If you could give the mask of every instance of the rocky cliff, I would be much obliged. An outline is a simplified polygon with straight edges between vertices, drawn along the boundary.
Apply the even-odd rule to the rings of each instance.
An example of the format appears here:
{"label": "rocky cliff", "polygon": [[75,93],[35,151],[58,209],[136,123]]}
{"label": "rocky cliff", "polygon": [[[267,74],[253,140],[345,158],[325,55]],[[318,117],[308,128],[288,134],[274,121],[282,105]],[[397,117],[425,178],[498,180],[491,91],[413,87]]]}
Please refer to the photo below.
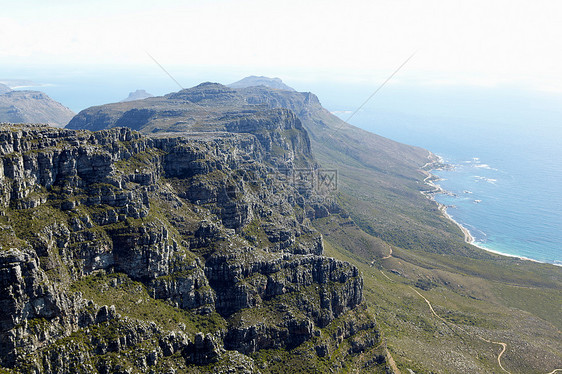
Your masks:
{"label": "rocky cliff", "polygon": [[[270,116],[274,113],[280,118],[292,115],[298,122],[298,126],[306,129],[315,158],[324,169],[338,170],[338,191],[342,197],[339,202],[349,211],[352,218],[363,230],[393,245],[416,250],[443,252],[448,250],[458,238],[459,229],[437,210],[434,203],[419,192],[429,189],[423,181],[426,175],[421,169],[436,160],[431,153],[424,149],[399,143],[353,126],[333,115],[321,105],[319,100],[313,93],[284,90],[263,86],[247,86],[253,84],[253,79],[238,82],[239,88],[231,88],[215,83],[204,83],[192,88],[159,97],[155,97],[131,103],[116,103],[93,107],[83,110],[69,122],[68,128],[95,130],[126,126],[147,134],[159,132],[228,131],[229,122],[234,118],[241,118],[247,121]],[[283,130],[279,128],[277,136],[288,139],[296,133],[292,130]],[[470,251],[461,241],[461,252]],[[396,210],[397,200],[402,207]],[[378,220],[372,217],[385,217]],[[428,211],[436,212],[428,215]]]}
{"label": "rocky cliff", "polygon": [[[370,173],[377,173],[377,179],[393,178],[395,184],[411,183],[420,177],[420,167],[427,163],[428,152],[423,149],[399,143],[358,128],[343,121],[323,108],[317,96],[309,92],[298,92],[283,84],[284,89],[271,88],[275,79],[260,77],[248,77],[228,87],[217,83],[203,83],[195,87],[166,95],[129,103],[115,103],[87,108],[76,115],[68,124],[66,128],[96,130],[124,126],[146,133],[166,131],[228,131],[228,122],[234,117],[249,119],[256,117],[271,118],[271,111],[284,111],[298,119],[300,127],[305,128],[309,135],[311,147],[319,160],[324,162],[325,166],[336,166],[344,172],[351,167],[355,168],[360,167]],[[412,198],[420,194],[416,191]]]}
{"label": "rocky cliff", "polygon": [[[349,365],[369,372],[384,371],[386,366],[377,327],[362,303],[363,280],[355,266],[323,256],[323,239],[309,221],[319,215],[338,214],[339,209],[328,194],[313,183],[318,167],[311,157],[308,135],[291,112],[280,109],[219,117],[214,132],[164,133],[146,137],[130,129],[118,128],[96,132],[65,130],[39,126],[1,125],[0,132],[0,343],[0,371],[34,373],[239,372],[337,371]],[[312,180],[294,170],[297,164]],[[150,115],[137,112],[139,119]]]}

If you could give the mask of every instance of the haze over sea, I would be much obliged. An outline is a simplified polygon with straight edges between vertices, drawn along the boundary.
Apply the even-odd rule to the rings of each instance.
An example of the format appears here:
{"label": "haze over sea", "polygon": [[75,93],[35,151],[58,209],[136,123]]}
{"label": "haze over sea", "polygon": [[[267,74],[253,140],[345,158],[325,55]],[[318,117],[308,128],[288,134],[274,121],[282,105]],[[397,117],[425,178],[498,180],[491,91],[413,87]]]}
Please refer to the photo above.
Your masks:
{"label": "haze over sea", "polygon": [[[476,244],[492,251],[562,265],[562,94],[538,92],[514,87],[483,87],[388,84],[348,122],[391,139],[425,148],[442,157],[453,169],[432,172],[443,179],[437,183],[452,194],[435,196],[437,201],[448,206],[448,213],[471,232]],[[41,90],[76,112],[89,106],[118,101],[136,89],[145,89],[152,94],[159,95],[179,90],[177,85],[155,67],[137,71],[101,70],[58,70],[37,72],[32,70],[12,72],[5,70],[3,78],[29,79],[42,85],[29,88]],[[323,105],[344,120],[376,89],[376,85],[342,83],[307,79],[284,79],[285,83],[300,91],[310,91],[318,95]],[[185,75],[179,74],[172,68],[175,78],[186,88],[208,80],[229,83],[250,74],[241,72],[225,71],[211,75],[192,71]]]}

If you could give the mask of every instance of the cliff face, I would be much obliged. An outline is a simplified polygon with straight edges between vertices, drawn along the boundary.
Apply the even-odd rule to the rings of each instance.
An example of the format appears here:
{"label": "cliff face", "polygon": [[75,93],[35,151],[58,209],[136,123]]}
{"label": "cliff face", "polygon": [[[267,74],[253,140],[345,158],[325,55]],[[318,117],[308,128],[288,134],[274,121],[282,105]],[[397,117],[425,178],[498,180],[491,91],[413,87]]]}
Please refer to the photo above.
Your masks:
{"label": "cliff face", "polygon": [[131,103],[115,103],[87,108],[76,115],[66,127],[72,129],[87,129],[93,131],[121,126],[128,127],[144,133],[167,131],[182,132],[205,131],[229,131],[228,122],[234,117],[249,120],[255,117],[287,116],[289,112],[310,135],[310,143],[316,157],[328,167],[336,166],[342,170],[359,165],[369,173],[375,173],[379,179],[391,177],[396,180],[396,184],[409,183],[420,176],[419,168],[427,162],[428,151],[419,148],[399,143],[358,128],[347,123],[332,114],[322,106],[317,96],[309,92],[297,92],[291,89],[278,89],[264,86],[254,79],[240,81],[230,87],[215,83],[203,83],[195,87],[159,97],[154,97]]}
{"label": "cliff face", "polygon": [[247,104],[244,99],[234,90],[219,84],[204,83],[196,87],[161,97],[154,97],[134,102],[108,104],[83,110],[70,121],[67,128],[72,129],[85,129],[94,131],[116,127],[127,127],[148,134],[167,132],[212,133],[222,132],[251,134],[258,138],[271,162],[280,167],[290,159],[295,167],[308,167],[311,157],[310,140],[299,118],[291,111],[284,108],[268,108],[262,105]]}
{"label": "cliff face", "polygon": [[[0,366],[26,372],[66,373],[71,372],[115,372],[218,371],[238,367],[240,372],[267,372],[282,369],[297,353],[303,363],[322,370],[337,369],[348,362],[374,369],[385,360],[374,347],[380,341],[375,324],[362,305],[363,280],[355,266],[323,256],[323,240],[309,222],[318,214],[337,213],[338,208],[328,195],[299,179],[292,168],[297,161],[313,175],[316,171],[306,133],[289,111],[280,111],[267,122],[258,116],[229,119],[224,126],[231,132],[169,134],[147,137],[124,127],[96,132],[54,129],[49,127],[4,125],[0,129],[0,332]],[[271,365],[271,355],[282,357]]]}

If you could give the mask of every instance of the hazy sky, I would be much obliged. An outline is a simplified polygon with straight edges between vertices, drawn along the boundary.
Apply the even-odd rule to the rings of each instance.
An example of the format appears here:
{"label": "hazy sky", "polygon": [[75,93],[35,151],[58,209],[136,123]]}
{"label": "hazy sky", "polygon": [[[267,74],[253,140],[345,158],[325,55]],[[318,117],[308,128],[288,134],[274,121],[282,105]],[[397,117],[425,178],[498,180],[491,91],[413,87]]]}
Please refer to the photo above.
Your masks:
{"label": "hazy sky", "polygon": [[76,64],[143,65],[155,64],[146,56],[146,50],[165,66],[185,66],[234,67],[282,76],[302,72],[315,78],[329,76],[352,80],[380,79],[380,74],[393,72],[408,56],[417,51],[416,55],[404,68],[399,79],[434,84],[467,83],[477,85],[514,84],[562,92],[562,1],[487,0],[483,1],[426,0],[420,1],[393,0],[389,1],[292,1],[237,0],[233,1],[122,1],[110,0],[10,1],[2,0],[0,17],[0,65],[35,64]]}

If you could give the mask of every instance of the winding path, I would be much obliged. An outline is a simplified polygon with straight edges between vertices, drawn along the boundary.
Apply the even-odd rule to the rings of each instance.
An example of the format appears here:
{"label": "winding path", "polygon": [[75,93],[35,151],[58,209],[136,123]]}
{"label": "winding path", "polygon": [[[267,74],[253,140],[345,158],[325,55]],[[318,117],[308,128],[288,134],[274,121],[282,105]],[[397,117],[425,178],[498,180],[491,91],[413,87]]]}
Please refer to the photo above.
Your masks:
{"label": "winding path", "polygon": [[[501,357],[505,352],[507,348],[507,344],[503,342],[498,342],[489,340],[476,335],[477,338],[487,343],[500,345],[502,348],[501,352],[498,354],[497,361],[500,368],[506,373],[510,374],[512,373],[504,368],[501,362]],[[443,322],[445,324],[449,327],[449,323],[435,312],[432,305],[428,299],[415,289],[409,285],[410,290],[411,289],[422,298],[423,298],[428,305],[433,315]],[[393,247],[389,246],[390,254],[381,258],[382,260],[387,259],[392,257],[392,248]],[[455,324],[453,325],[468,335],[472,335],[471,333],[459,326]],[[554,374],[558,372],[558,371],[562,372],[562,369],[558,368],[546,374]],[[394,282],[391,278],[386,275],[383,271],[379,269],[382,275],[392,282]],[[374,259],[370,266],[372,266],[375,261]]]}
{"label": "winding path", "polygon": [[[506,373],[511,374],[502,364],[501,359],[507,348],[507,344],[503,342],[499,342],[486,339],[476,335],[476,337],[483,341],[488,343],[500,345],[502,348],[501,352],[498,354],[497,361],[500,368]],[[449,323],[444,319],[436,313],[428,299],[426,298],[419,292],[415,289],[413,287],[409,286],[412,290],[425,300],[429,307],[433,315],[434,315],[440,320],[449,326]],[[454,324],[453,325],[465,333],[471,335],[468,331]],[[557,368],[547,374],[554,374],[560,370],[562,373],[562,369]],[[387,275],[383,273],[385,276]]]}
{"label": "winding path", "polygon": [[[477,338],[487,343],[500,345],[503,348],[497,357],[497,361],[500,368],[506,373],[510,374],[512,373],[504,368],[501,362],[501,359],[507,348],[507,344],[503,342],[498,342],[489,340],[476,335]],[[426,176],[423,181],[436,189],[428,192],[424,191],[420,191],[423,195],[434,193],[442,189],[427,179],[432,178],[432,174],[424,169],[426,167],[432,163],[432,162],[427,162],[420,170],[427,175]],[[438,204],[441,211],[460,228],[465,236],[465,242],[472,243],[473,239],[468,230],[451,218],[446,211],[445,206]],[[432,314],[448,326],[448,322],[436,313],[430,301],[414,288],[410,286],[408,287],[412,290],[422,298],[423,298],[428,305]],[[470,332],[455,324],[451,324],[468,335],[472,335]],[[558,372],[562,372],[562,368],[558,368],[546,374],[554,374]],[[389,255],[383,257],[380,259],[387,259],[392,257],[392,249],[389,245],[390,252]],[[381,270],[380,271],[384,276],[392,282],[394,281]],[[428,157],[431,161],[431,153],[429,153]]]}
{"label": "winding path", "polygon": [[[504,368],[502,364],[501,359],[507,348],[507,344],[503,342],[498,342],[486,339],[476,335],[477,338],[487,343],[500,345],[502,348],[501,352],[497,355],[497,361],[500,368],[506,373],[511,374],[511,372]],[[408,287],[411,289],[422,298],[423,298],[428,305],[432,314],[448,326],[450,323],[436,313],[432,305],[428,299],[424,297],[421,293],[414,288],[410,286]],[[451,324],[456,327],[468,335],[472,335],[471,333],[456,324]],[[562,372],[562,369],[555,369],[547,374],[554,374],[558,372],[558,371]],[[381,274],[391,281],[394,281],[389,277],[380,269]],[[390,255],[384,257],[387,258],[391,257],[392,253],[392,248]]]}
{"label": "winding path", "polygon": [[389,254],[381,258],[381,260],[387,259],[392,257],[392,255],[393,251],[391,246],[389,245],[388,244],[389,250]]}
{"label": "winding path", "polygon": [[[504,368],[501,362],[501,358],[507,348],[507,344],[503,342],[497,342],[493,341],[477,336],[481,340],[485,342],[500,345],[503,347],[497,358],[498,364],[503,371],[509,374],[512,373]],[[412,290],[425,300],[429,307],[432,313],[440,320],[444,323],[448,325],[449,323],[444,319],[436,313],[428,299],[426,298],[419,292],[415,289],[413,287],[409,286]],[[464,332],[470,335],[470,333],[464,329],[459,326],[453,325],[458,328]],[[553,373],[548,373],[551,374]]]}

